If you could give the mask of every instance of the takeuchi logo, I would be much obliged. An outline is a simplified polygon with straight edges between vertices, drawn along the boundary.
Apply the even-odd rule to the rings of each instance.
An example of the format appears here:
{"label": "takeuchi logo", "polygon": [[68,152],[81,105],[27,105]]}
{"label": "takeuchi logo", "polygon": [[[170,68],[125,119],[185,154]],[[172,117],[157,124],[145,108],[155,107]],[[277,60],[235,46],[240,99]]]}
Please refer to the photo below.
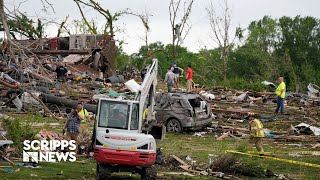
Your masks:
{"label": "takeuchi logo", "polygon": [[[29,141],[31,140],[26,140],[22,143],[24,144],[23,153],[23,162],[36,162],[36,163],[45,161],[46,162],[53,162],[68,161],[72,162],[76,161],[76,152],[71,152],[76,150],[76,142],[73,140],[68,141],[66,140],[49,140],[51,141],[43,140],[37,140]],[[72,151],[70,152],[66,152],[67,150]]]}

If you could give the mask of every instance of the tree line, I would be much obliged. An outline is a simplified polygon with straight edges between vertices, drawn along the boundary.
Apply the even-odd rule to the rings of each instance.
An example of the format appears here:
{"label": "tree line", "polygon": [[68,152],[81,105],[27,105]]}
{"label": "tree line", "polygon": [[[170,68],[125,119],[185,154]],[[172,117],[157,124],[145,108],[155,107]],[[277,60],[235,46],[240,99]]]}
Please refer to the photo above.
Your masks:
{"label": "tree line", "polygon": [[[285,16],[278,19],[272,18],[269,16],[265,16],[261,19],[250,23],[246,29],[242,29],[240,34],[238,31],[236,43],[230,44],[228,56],[228,65],[224,73],[224,52],[220,46],[214,49],[202,49],[198,52],[194,53],[182,46],[173,47],[171,43],[166,45],[160,42],[150,43],[148,47],[142,46],[137,54],[128,55],[120,51],[117,58],[118,66],[121,69],[128,65],[137,67],[141,69],[145,58],[151,56],[159,59],[160,73],[162,78],[166,72],[168,68],[172,63],[174,59],[180,67],[186,69],[188,64],[191,63],[195,74],[194,81],[199,84],[208,86],[219,85],[223,85],[237,88],[262,90],[265,88],[260,82],[264,80],[275,82],[278,76],[283,76],[287,84],[287,89],[294,92],[304,92],[309,83],[320,84],[320,63],[319,59],[320,55],[320,20],[309,16],[305,17],[297,16],[293,18]],[[175,47],[175,59],[172,58],[172,52]]]}
{"label": "tree line", "polygon": [[[265,88],[260,82],[266,80],[275,82],[278,76],[284,76],[288,90],[296,92],[304,92],[308,83],[320,84],[319,55],[320,36],[319,29],[319,19],[310,16],[304,17],[303,16],[274,18],[265,15],[262,19],[250,23],[245,29],[232,27],[230,8],[227,0],[219,0],[219,7],[211,3],[206,9],[210,26],[210,40],[218,45],[215,48],[211,47],[202,49],[197,52],[190,52],[183,44],[189,33],[192,26],[190,19],[194,2],[193,0],[170,0],[168,5],[170,25],[172,39],[172,43],[166,44],[159,42],[151,42],[148,37],[151,30],[150,19],[151,13],[146,10],[141,13],[131,11],[129,8],[115,12],[110,11],[95,0],[73,0],[81,15],[81,19],[68,21],[68,15],[59,25],[57,36],[62,36],[70,34],[100,34],[113,35],[117,41],[117,35],[121,29],[116,23],[119,19],[128,16],[134,16],[141,21],[146,33],[140,38],[145,42],[138,52],[130,55],[123,52],[121,46],[123,41],[118,40],[119,49],[117,57],[118,68],[121,69],[128,65],[137,67],[141,69],[153,58],[159,58],[160,76],[164,77],[167,68],[175,61],[182,68],[186,69],[190,62],[195,73],[194,80],[197,84],[209,86],[220,85],[243,89],[252,89],[261,90]],[[35,39],[44,37],[46,24],[40,17],[35,20],[20,12],[18,8],[11,12],[5,10],[3,0],[0,0],[1,18],[0,30],[5,31],[8,38],[16,39],[23,36],[29,39]],[[89,19],[84,12],[90,9],[96,11],[106,22],[99,28],[95,19]],[[44,7],[54,7],[49,3],[44,3]]]}

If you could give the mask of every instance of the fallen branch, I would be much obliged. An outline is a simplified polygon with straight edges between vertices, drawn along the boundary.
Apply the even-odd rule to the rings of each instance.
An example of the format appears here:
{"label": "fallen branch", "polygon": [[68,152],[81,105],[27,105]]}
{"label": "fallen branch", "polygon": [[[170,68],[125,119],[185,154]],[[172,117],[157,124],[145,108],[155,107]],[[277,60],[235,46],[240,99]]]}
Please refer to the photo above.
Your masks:
{"label": "fallen branch", "polygon": [[62,120],[63,118],[58,117],[53,114],[43,102],[43,101],[29,91],[27,90],[23,90],[25,91],[29,94],[36,100],[39,102],[44,109],[46,113],[50,114],[53,118],[58,120]]}
{"label": "fallen branch", "polygon": [[14,89],[18,89],[18,86],[17,85],[13,85],[2,80],[0,80],[0,84],[1,84],[7,87]]}

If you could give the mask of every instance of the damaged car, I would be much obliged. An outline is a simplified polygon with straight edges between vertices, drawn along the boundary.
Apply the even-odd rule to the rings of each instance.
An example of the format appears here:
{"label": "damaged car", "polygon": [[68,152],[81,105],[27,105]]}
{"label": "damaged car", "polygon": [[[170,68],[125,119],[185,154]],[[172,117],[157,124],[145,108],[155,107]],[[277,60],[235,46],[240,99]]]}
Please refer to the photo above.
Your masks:
{"label": "damaged car", "polygon": [[205,100],[197,94],[181,93],[158,93],[155,98],[155,110],[156,112],[155,117],[157,125],[165,125],[168,132],[181,132],[185,130],[192,129],[192,130],[201,129],[207,126],[211,125],[213,117],[212,118],[211,110],[209,106]]}

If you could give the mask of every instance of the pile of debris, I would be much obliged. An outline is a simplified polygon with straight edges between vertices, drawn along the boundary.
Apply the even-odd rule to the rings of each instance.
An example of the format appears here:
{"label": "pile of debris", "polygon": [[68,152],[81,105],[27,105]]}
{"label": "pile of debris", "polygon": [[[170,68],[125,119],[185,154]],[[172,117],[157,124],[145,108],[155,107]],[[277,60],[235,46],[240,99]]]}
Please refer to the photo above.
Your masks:
{"label": "pile of debris", "polygon": [[[234,90],[223,87],[215,87],[213,88],[205,88],[198,92],[202,96],[207,100],[213,102],[218,101],[227,102],[240,103],[259,104],[263,104],[261,103],[267,104],[276,103],[276,96],[274,92],[264,92],[246,91],[242,91]],[[308,107],[320,107],[320,95],[318,86],[311,83],[307,86],[308,90],[307,94],[287,92],[286,100],[288,105],[294,105]]]}
{"label": "pile of debris", "polygon": [[[0,102],[2,110],[19,112],[31,110],[38,111],[43,115],[48,115],[56,118],[63,117],[63,110],[67,107],[75,107],[77,103],[82,102],[88,111],[95,113],[95,100],[102,97],[115,97],[132,98],[133,94],[125,87],[124,83],[125,79],[123,75],[115,75],[115,56],[116,50],[115,43],[111,36],[95,35],[73,35],[66,38],[54,38],[50,39],[18,41],[18,44],[28,47],[28,53],[18,55],[13,58],[9,53],[5,53],[0,59]],[[58,68],[68,71],[66,77],[61,80],[56,77]],[[136,69],[128,67],[124,74],[136,77],[138,73]]]}
{"label": "pile of debris", "polygon": [[[128,89],[125,84],[125,78],[131,78],[139,75],[137,69],[127,67],[125,71],[116,75],[116,62],[115,58],[116,52],[116,47],[115,42],[111,36],[97,35],[72,35],[69,37],[17,41],[15,46],[10,47],[11,49],[6,49],[0,57],[0,110],[4,112],[16,112],[20,113],[35,112],[44,117],[49,116],[59,120],[65,119],[66,115],[65,108],[74,108],[78,103],[82,103],[92,117],[96,112],[96,103],[99,98],[106,97],[128,99],[134,98],[135,94]],[[44,124],[54,127],[49,123],[37,123],[30,125],[41,130],[37,136],[39,139],[54,140],[59,140],[63,139],[62,134],[47,129]],[[91,144],[91,134],[80,134],[80,149],[86,152]],[[58,75],[61,69],[64,71],[63,78],[60,79]],[[90,125],[89,132],[93,125]],[[14,57],[11,52],[15,53]]]}
{"label": "pile of debris", "polygon": [[41,140],[62,140],[63,138],[63,137],[60,133],[60,136],[58,133],[46,130],[47,129],[42,129],[37,136],[38,139]]}
{"label": "pile of debris", "polygon": [[[174,155],[170,155],[176,162],[171,163],[174,164],[185,172],[180,174],[187,176],[212,176],[224,179],[238,179],[237,175],[244,175],[252,177],[256,177],[260,178],[266,176],[265,170],[262,167],[256,166],[245,167],[249,164],[244,165],[237,162],[236,157],[230,154],[225,154],[220,156],[216,156],[212,154],[208,154],[208,163],[204,165],[199,166],[196,161],[189,156],[185,157],[185,161]],[[178,166],[177,163],[175,163],[178,162]]]}

